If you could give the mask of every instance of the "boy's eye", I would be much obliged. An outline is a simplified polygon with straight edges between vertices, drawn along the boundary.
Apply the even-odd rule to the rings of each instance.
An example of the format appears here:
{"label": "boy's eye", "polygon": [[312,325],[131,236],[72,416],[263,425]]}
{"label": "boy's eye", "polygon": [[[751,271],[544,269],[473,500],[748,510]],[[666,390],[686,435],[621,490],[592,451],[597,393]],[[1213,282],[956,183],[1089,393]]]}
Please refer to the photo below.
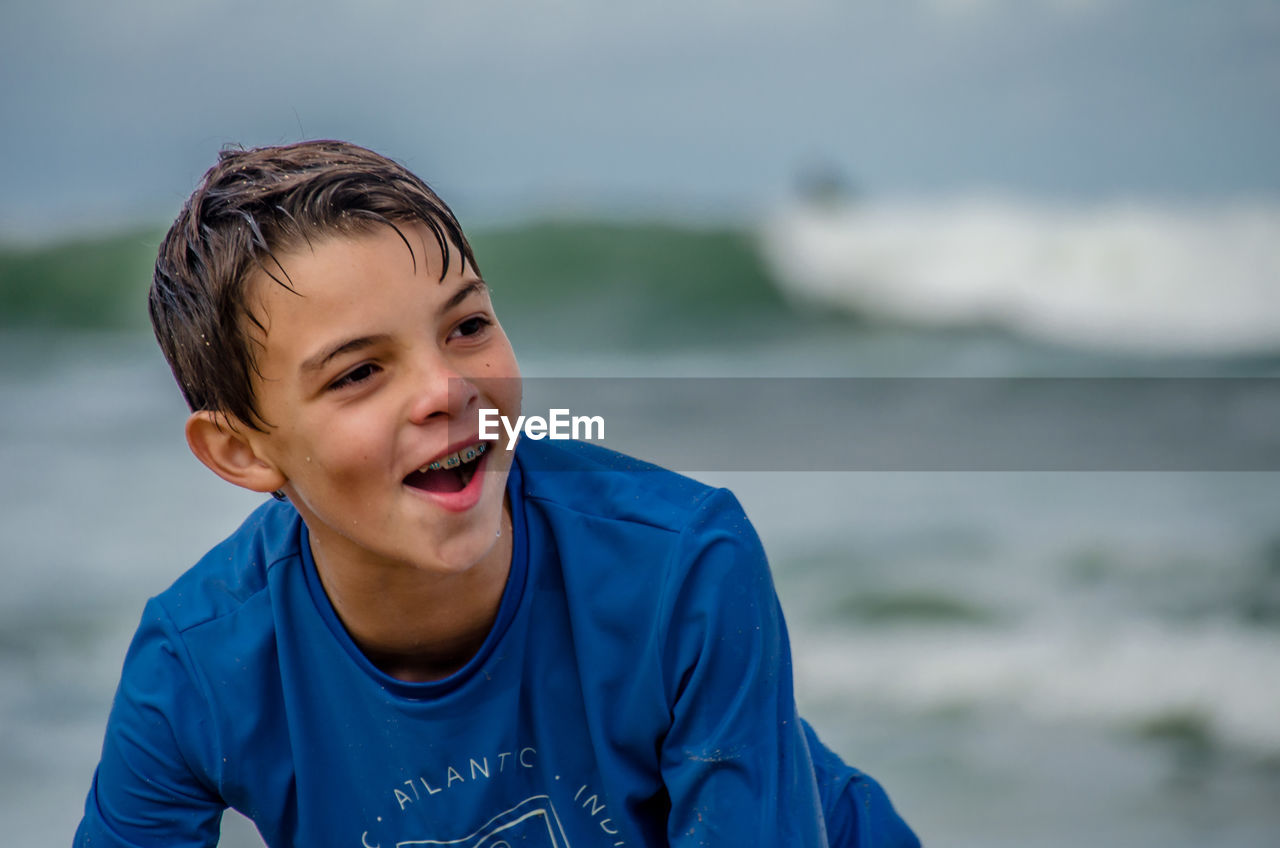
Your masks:
{"label": "boy's eye", "polygon": [[371,377],[377,371],[376,366],[371,363],[364,363],[341,376],[329,385],[329,390],[334,390],[359,383]]}
{"label": "boy's eye", "polygon": [[459,323],[451,335],[462,337],[467,337],[476,335],[481,333],[490,326],[492,322],[485,316],[480,315],[470,317]]}

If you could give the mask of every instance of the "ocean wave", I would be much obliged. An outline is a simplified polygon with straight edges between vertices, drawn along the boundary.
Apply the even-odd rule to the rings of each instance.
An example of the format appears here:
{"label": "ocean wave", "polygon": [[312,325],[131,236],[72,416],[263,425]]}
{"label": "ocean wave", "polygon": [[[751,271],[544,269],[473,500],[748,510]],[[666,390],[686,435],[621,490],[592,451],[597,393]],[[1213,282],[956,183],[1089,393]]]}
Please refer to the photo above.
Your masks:
{"label": "ocean wave", "polygon": [[1074,620],[1028,622],[1013,628],[898,628],[846,631],[800,629],[793,635],[799,688],[818,700],[877,703],[918,715],[972,709],[992,715],[1006,709],[1047,724],[1066,722],[1150,738],[1167,734],[1172,717],[1193,718],[1196,733],[1218,748],[1264,757],[1280,756],[1280,728],[1275,719],[1275,675],[1280,648],[1280,632],[1216,622],[1176,627],[1150,619],[1107,622]]}
{"label": "ocean wave", "polygon": [[928,326],[996,326],[1036,339],[1088,348],[1159,354],[1224,355],[1272,352],[1280,349],[1280,204],[1261,202],[1184,207],[1121,203],[1091,207],[1068,207],[1017,201],[970,198],[937,203],[881,201],[832,205],[788,205],[760,225],[759,242],[768,264],[786,294],[796,301],[885,320]]}
{"label": "ocean wave", "polygon": [[[472,233],[473,246],[498,308],[524,348],[541,349],[571,326],[576,345],[597,348],[693,348],[814,333],[813,321],[794,321],[789,307],[818,308],[832,319],[820,328],[851,343],[853,323],[907,325],[922,328],[1003,328],[1029,340],[1118,353],[1241,356],[1280,353],[1280,205],[1261,203],[1181,208],[1134,204],[1075,209],[1011,201],[971,200],[940,203],[877,201],[838,206],[785,205],[753,228],[616,220],[536,220]],[[0,247],[0,327],[145,328],[145,297],[158,234],[150,230],[28,248]]]}
{"label": "ocean wave", "polygon": [[[741,227],[701,227],[659,222],[602,220],[533,220],[498,228],[478,229],[469,234],[480,266],[502,317],[531,345],[546,337],[559,339],[570,326],[576,342],[598,347],[680,345],[713,337],[731,339],[763,317],[773,316],[785,303],[758,256],[751,232]],[[145,303],[160,232],[150,230],[31,246],[0,246],[0,327],[109,328],[141,329],[147,325]]]}

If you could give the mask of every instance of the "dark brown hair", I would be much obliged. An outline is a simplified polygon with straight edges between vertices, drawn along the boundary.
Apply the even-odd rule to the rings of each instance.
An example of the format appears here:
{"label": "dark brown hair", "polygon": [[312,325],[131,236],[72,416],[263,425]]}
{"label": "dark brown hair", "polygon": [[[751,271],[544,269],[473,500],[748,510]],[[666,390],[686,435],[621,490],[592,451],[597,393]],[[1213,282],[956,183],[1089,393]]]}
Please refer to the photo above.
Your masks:
{"label": "dark brown hair", "polygon": [[246,304],[246,280],[258,270],[292,291],[292,282],[277,256],[321,236],[362,234],[379,225],[390,225],[409,244],[397,224],[420,222],[432,231],[444,257],[441,280],[448,270],[452,248],[460,251],[464,260],[477,267],[470,246],[451,210],[424,182],[396,162],[361,147],[344,142],[323,140],[271,147],[223,150],[184,206],[160,246],[149,298],[149,312],[156,337],[191,410],[215,411],[258,430],[271,425],[262,418],[254,396],[252,378],[258,372],[250,326],[267,332]]}

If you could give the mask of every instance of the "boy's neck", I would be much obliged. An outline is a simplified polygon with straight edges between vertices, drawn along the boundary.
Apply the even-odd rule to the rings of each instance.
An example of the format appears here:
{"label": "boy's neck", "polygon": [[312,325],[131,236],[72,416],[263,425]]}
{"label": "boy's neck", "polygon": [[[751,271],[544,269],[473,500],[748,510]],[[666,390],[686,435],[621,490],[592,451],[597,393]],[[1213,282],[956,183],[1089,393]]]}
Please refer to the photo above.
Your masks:
{"label": "boy's neck", "polygon": [[405,682],[428,682],[443,679],[459,671],[479,650],[488,634],[493,622],[491,617],[488,622],[471,633],[461,634],[452,642],[433,645],[430,649],[402,651],[383,651],[371,645],[361,644],[361,640],[356,640],[365,656],[379,669],[390,676]]}
{"label": "boy's neck", "polygon": [[340,621],[365,656],[384,673],[406,682],[423,682],[442,679],[461,669],[481,648],[497,616],[510,570],[512,551],[511,522],[504,506],[501,535],[487,556],[463,574],[441,576],[406,567],[346,568],[334,567],[312,536],[312,552],[321,583]]}

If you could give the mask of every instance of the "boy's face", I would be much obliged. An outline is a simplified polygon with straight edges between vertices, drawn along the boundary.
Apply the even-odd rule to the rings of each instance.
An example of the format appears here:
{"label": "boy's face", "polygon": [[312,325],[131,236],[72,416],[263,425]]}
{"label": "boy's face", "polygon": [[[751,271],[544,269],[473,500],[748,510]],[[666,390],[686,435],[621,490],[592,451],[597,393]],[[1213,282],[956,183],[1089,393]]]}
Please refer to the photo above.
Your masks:
{"label": "boy's face", "polygon": [[394,564],[454,575],[498,554],[494,546],[503,514],[505,485],[512,457],[503,441],[485,443],[487,452],[459,470],[419,471],[437,460],[478,445],[478,408],[496,408],[513,420],[520,408],[519,372],[510,343],[499,325],[483,281],[454,247],[447,275],[439,281],[443,258],[433,235],[422,225],[400,224],[414,254],[392,228],[380,225],[366,235],[328,237],[279,256],[296,295],[260,273],[248,286],[251,308],[268,332],[258,333],[261,376],[253,386],[269,431],[251,434],[255,452],[286,478],[285,491],[306,521],[321,568]]}

